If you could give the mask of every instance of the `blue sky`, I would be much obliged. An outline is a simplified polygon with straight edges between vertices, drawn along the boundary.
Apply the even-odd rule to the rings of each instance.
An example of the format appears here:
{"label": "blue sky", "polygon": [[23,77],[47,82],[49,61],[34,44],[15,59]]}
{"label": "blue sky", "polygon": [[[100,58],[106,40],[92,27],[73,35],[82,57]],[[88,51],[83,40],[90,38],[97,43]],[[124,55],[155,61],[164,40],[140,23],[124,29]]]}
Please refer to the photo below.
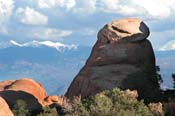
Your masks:
{"label": "blue sky", "polygon": [[173,42],[175,43],[175,0],[0,0],[0,45],[10,40],[14,40],[21,43],[25,42],[29,42],[33,40],[42,41],[47,41],[60,42],[68,44],[85,45],[92,46],[96,40],[97,33],[102,26],[107,23],[113,20],[126,17],[134,17],[141,18],[149,27],[151,31],[151,34],[149,38],[153,44],[154,49],[158,49]]}

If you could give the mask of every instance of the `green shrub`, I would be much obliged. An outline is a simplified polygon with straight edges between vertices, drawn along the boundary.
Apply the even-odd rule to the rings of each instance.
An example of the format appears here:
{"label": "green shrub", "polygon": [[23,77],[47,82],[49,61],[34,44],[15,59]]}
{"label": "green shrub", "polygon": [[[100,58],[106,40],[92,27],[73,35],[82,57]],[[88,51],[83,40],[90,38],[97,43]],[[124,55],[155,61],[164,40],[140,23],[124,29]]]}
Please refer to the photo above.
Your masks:
{"label": "green shrub", "polygon": [[55,108],[45,107],[44,106],[43,110],[44,111],[37,115],[38,116],[58,116],[57,112]]}
{"label": "green shrub", "polygon": [[15,105],[14,106],[13,110],[11,111],[13,112],[15,116],[30,116],[30,113],[28,109],[27,110],[27,105],[24,100],[19,100],[21,99],[17,100]]}
{"label": "green shrub", "polygon": [[72,111],[65,115],[68,116],[156,116],[154,112],[153,112],[145,105],[143,101],[139,101],[134,97],[130,97],[126,95],[125,95],[124,91],[121,91],[117,88],[114,89],[110,91],[105,91],[95,95],[95,96],[90,97],[83,100],[74,100],[72,104]]}
{"label": "green shrub", "polygon": [[[24,100],[17,100],[15,105],[14,106],[13,110],[12,110],[15,116],[35,116],[36,114],[35,115],[31,113],[30,112],[27,108],[27,105]],[[36,116],[58,116],[56,109],[57,108],[43,107],[42,112],[39,112],[41,113]]]}

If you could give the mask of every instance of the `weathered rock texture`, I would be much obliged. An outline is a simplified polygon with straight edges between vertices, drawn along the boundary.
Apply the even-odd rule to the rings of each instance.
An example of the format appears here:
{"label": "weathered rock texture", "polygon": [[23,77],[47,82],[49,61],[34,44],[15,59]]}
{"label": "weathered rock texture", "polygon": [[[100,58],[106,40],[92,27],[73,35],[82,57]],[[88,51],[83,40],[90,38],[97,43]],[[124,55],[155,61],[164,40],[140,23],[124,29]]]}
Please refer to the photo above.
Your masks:
{"label": "weathered rock texture", "polygon": [[94,95],[94,94],[107,89],[111,89],[115,87],[118,87],[122,89],[132,89],[130,90],[136,89],[139,93],[139,97],[144,98],[154,98],[155,93],[158,91],[159,87],[156,75],[155,58],[153,50],[151,44],[147,38],[149,35],[149,29],[142,20],[133,18],[126,18],[128,19],[123,19],[112,22],[106,25],[99,31],[98,35],[98,39],[92,51],[90,56],[87,61],[86,64],[75,78],[71,84],[66,94],[67,97],[71,99],[75,96],[79,96],[80,94],[82,98],[90,95]]}
{"label": "weathered rock texture", "polygon": [[14,116],[9,107],[5,100],[1,97],[0,98],[0,116]]}

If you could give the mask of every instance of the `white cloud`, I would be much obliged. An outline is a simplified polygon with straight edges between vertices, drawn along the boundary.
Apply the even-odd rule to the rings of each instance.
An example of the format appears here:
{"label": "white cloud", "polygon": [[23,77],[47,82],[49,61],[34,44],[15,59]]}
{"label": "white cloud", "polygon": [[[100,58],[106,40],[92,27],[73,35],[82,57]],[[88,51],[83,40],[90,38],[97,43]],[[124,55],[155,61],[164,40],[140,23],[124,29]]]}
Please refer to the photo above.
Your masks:
{"label": "white cloud", "polygon": [[[100,4],[102,8],[105,8],[102,10],[113,11],[117,10],[119,5],[119,0],[100,0]],[[116,11],[116,12],[117,12],[118,11]]]}
{"label": "white cloud", "polygon": [[76,2],[75,0],[39,0],[37,1],[38,7],[42,9],[43,8],[49,8],[58,7],[65,8],[69,9],[75,6]]}
{"label": "white cloud", "polygon": [[121,0],[93,0],[83,1],[77,0],[76,11],[77,11],[76,13],[81,11],[85,11],[85,13],[93,13],[96,11],[98,11],[110,13],[119,14],[123,16],[140,16],[150,18],[150,17],[157,18],[165,18],[169,17],[172,13],[172,10],[175,10],[175,6],[174,8],[172,4],[175,4],[173,0],[170,0],[170,2],[163,0],[158,1],[156,0],[129,0],[125,1]]}
{"label": "white cloud", "polygon": [[99,5],[99,9],[102,11],[110,13],[114,13],[124,15],[133,15],[138,13],[138,10],[134,7],[133,6],[131,2],[131,0],[128,0],[127,2],[120,0],[100,0]]}
{"label": "white cloud", "polygon": [[40,28],[36,29],[32,30],[32,31],[30,35],[32,35],[32,38],[44,39],[45,40],[54,40],[66,37],[71,35],[72,33],[72,31],[66,30],[62,30],[50,28]]}
{"label": "white cloud", "polygon": [[68,8],[68,9],[74,7],[76,3],[76,1],[74,0],[56,0],[56,3],[58,6]]}
{"label": "white cloud", "polygon": [[0,20],[4,19],[2,18],[10,17],[12,13],[14,5],[14,4],[13,0],[0,0]]}
{"label": "white cloud", "polygon": [[39,0],[37,1],[39,8],[50,8],[55,5],[55,0]]}
{"label": "white cloud", "polygon": [[9,19],[11,16],[13,11],[14,5],[14,4],[13,0],[0,0],[0,33],[8,33],[8,30],[6,28],[6,24]]}
{"label": "white cloud", "polygon": [[18,8],[16,12],[18,16],[19,17],[21,22],[25,24],[36,25],[46,25],[48,22],[48,17],[29,7],[24,8],[26,9],[20,8]]}
{"label": "white cloud", "polygon": [[165,0],[158,0],[160,1],[156,0],[133,0],[133,3],[136,5],[138,5],[138,7],[141,7],[143,12],[144,12],[144,13],[156,18],[166,18],[170,16],[172,12],[171,11],[171,7],[166,3],[169,1]]}
{"label": "white cloud", "polygon": [[146,18],[162,19],[170,17],[170,16],[175,15],[175,1],[173,0],[168,0],[170,1],[164,0],[129,0],[125,1],[121,0],[99,0],[99,9],[100,9],[105,12],[114,13],[119,14],[125,16],[140,16]]}
{"label": "white cloud", "polygon": [[101,13],[105,12],[107,13],[118,14],[122,16],[130,16],[134,17],[138,16],[147,19],[162,19],[167,18],[173,15],[175,15],[175,0],[131,0],[123,1],[125,0],[39,0],[37,1],[36,1],[39,8],[59,8],[72,9],[70,10],[74,12],[72,13],[84,14],[82,15],[92,14],[97,12]]}
{"label": "white cloud", "polygon": [[77,3],[74,9],[74,12],[77,13],[87,15],[87,14],[91,14],[95,12],[97,7],[96,6],[97,0],[77,0]]}

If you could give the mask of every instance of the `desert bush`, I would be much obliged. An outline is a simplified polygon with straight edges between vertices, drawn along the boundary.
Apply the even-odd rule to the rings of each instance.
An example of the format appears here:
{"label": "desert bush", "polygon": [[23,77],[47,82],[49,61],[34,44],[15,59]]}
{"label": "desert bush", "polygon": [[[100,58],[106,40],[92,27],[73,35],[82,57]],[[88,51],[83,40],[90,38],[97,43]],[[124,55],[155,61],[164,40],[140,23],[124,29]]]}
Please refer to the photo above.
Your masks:
{"label": "desert bush", "polygon": [[115,89],[106,91],[100,93],[85,99],[81,100],[74,99],[72,103],[72,111],[65,115],[68,116],[159,116],[158,114],[154,115],[156,114],[148,108],[144,103],[143,101],[139,101],[134,97],[125,95],[125,93],[124,91],[120,91],[120,89],[116,88]]}
{"label": "desert bush", "polygon": [[[143,100],[139,101],[138,102],[137,97],[138,95],[136,91],[122,91],[117,88],[112,89],[114,90],[109,90],[99,93],[94,96],[91,96],[82,100],[81,97],[75,97],[72,101],[66,100],[65,101],[60,107],[56,106],[56,108],[44,107],[43,109],[37,116],[85,116],[162,116],[159,112],[155,112],[157,111],[151,109],[146,105],[144,104]],[[26,105],[24,101],[20,100],[18,100],[13,111],[15,115],[16,116],[33,116],[35,115],[30,115],[29,110],[26,109]]]}
{"label": "desert bush", "polygon": [[43,107],[43,111],[39,114],[36,116],[58,116],[56,109],[57,108],[51,108],[47,106],[48,107]]}
{"label": "desert bush", "polygon": [[30,116],[31,115],[29,110],[27,109],[27,105],[25,101],[23,100],[19,100],[21,99],[17,100],[15,105],[14,106],[14,107],[12,111],[13,112],[15,116]]}
{"label": "desert bush", "polygon": [[23,100],[17,100],[15,105],[14,106],[13,110],[11,111],[13,112],[15,116],[37,116],[35,115],[40,116],[58,116],[56,109],[57,108],[51,108],[47,106],[48,107],[43,107],[42,111],[37,115],[35,112],[35,114],[28,110],[26,102]]}

